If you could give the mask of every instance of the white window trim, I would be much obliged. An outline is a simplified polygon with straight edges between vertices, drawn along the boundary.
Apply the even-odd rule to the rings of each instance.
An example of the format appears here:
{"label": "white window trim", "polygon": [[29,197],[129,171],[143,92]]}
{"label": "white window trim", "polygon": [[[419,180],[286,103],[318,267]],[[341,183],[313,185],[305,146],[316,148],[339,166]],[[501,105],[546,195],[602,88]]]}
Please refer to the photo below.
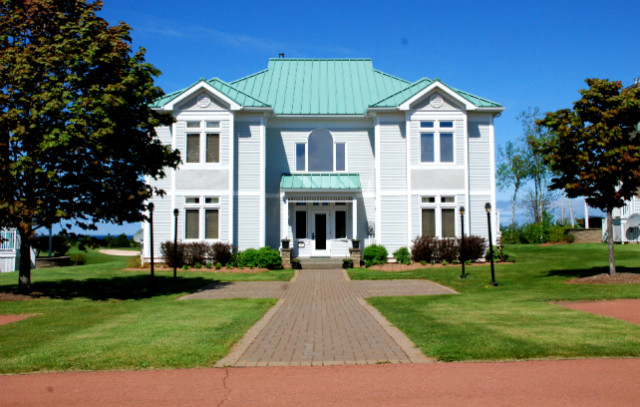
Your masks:
{"label": "white window trim", "polygon": [[[420,149],[419,162],[420,166],[429,166],[440,165],[445,167],[456,166],[456,119],[432,119],[417,119],[418,126],[419,142]],[[443,134],[452,134],[452,140],[453,144],[452,148],[453,152],[453,161],[441,162],[440,135]],[[434,161],[422,161],[421,153],[422,149],[422,134],[433,134],[434,146]],[[421,122],[434,122],[434,127],[421,127]],[[440,122],[453,122],[453,127],[441,127]]]}
{"label": "white window trim", "polygon": [[[221,196],[219,195],[204,194],[202,195],[191,195],[185,196],[184,201],[183,212],[184,226],[182,235],[185,242],[195,242],[199,241],[214,242],[220,241],[221,217]],[[214,239],[205,239],[206,223],[206,210],[210,210],[213,209],[218,209],[218,238]],[[198,223],[199,228],[198,231],[198,239],[186,238],[186,210],[199,210]],[[188,203],[185,201],[189,198],[199,198],[199,203]],[[217,198],[217,203],[207,203],[204,201],[208,198]]]}
{"label": "white window trim", "polygon": [[[184,129],[185,139],[185,158],[184,165],[191,169],[200,169],[204,168],[208,169],[221,167],[222,159],[222,120],[217,118],[184,118],[185,124]],[[206,134],[218,134],[218,162],[206,162]],[[199,162],[187,162],[186,158],[188,154],[187,147],[187,137],[192,134],[199,134]],[[218,127],[214,128],[205,127],[207,122],[218,122]],[[199,128],[188,127],[188,122],[199,122]]]}
{"label": "white window trim", "polygon": [[[459,215],[458,197],[453,194],[442,194],[440,195],[432,194],[420,196],[420,225],[422,225],[422,209],[434,209],[435,223],[435,237],[439,238],[443,238],[442,233],[442,209],[454,209],[454,237],[459,235],[459,226],[457,222]],[[444,197],[453,197],[455,202],[441,202]],[[429,197],[435,197],[435,202],[423,202],[422,199]],[[420,229],[420,233],[422,234],[422,229]]]}

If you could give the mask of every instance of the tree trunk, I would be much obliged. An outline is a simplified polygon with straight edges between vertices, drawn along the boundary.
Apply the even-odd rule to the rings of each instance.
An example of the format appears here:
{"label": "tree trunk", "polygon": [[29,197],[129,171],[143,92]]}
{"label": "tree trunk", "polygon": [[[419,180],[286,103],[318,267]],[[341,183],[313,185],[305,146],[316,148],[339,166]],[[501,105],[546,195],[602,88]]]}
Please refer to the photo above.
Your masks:
{"label": "tree trunk", "polygon": [[608,210],[606,215],[607,223],[608,246],[609,252],[609,275],[612,276],[616,274],[614,252],[613,232],[612,215],[612,210]]}
{"label": "tree trunk", "polygon": [[513,231],[515,220],[515,212],[516,200],[517,188],[514,188],[514,191],[512,203],[512,211],[511,226],[511,230]]}
{"label": "tree trunk", "polygon": [[561,197],[561,223],[563,227],[565,225],[564,208],[564,194],[562,194]]}
{"label": "tree trunk", "polygon": [[32,233],[28,230],[24,230],[19,227],[18,231],[20,235],[20,254],[19,277],[18,292],[27,294],[31,292],[31,247],[29,238]]}

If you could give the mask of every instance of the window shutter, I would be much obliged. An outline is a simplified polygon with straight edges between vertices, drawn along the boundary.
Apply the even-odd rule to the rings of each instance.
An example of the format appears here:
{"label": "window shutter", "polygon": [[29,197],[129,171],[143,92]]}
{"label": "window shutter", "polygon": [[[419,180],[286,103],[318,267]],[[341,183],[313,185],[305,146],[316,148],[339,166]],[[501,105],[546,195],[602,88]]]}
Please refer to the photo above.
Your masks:
{"label": "window shutter", "polygon": [[218,239],[219,221],[219,212],[216,208],[215,210],[205,210],[205,239]]}
{"label": "window shutter", "polygon": [[442,237],[455,237],[455,209],[442,209]]}
{"label": "window shutter", "polygon": [[435,209],[422,209],[422,236],[435,236]]}
{"label": "window shutter", "polygon": [[187,163],[200,163],[200,134],[187,134],[187,147],[186,145],[187,153]]}
{"label": "window shutter", "polygon": [[454,162],[453,139],[453,133],[442,133],[440,136],[440,162]]}
{"label": "window shutter", "polygon": [[219,144],[220,144],[219,139],[220,139],[219,134],[206,134],[206,163],[220,163]]}
{"label": "window shutter", "polygon": [[421,162],[434,162],[434,135],[431,133],[422,133],[421,136]]}
{"label": "window shutter", "polygon": [[185,239],[199,239],[199,210],[195,210],[186,210],[186,211]]}

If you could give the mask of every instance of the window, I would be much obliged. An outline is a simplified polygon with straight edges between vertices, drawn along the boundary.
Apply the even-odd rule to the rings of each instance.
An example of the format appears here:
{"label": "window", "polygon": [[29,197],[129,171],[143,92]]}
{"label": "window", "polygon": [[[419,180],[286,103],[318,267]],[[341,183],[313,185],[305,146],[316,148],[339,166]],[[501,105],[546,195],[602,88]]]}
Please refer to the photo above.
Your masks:
{"label": "window", "polygon": [[296,144],[296,171],[306,171],[306,144],[301,143],[297,143],[299,144]]}
{"label": "window", "polygon": [[220,198],[211,196],[197,197],[185,197],[185,239],[219,239],[219,210]]}
{"label": "window", "polygon": [[444,237],[456,237],[456,219],[455,196],[425,196],[421,198],[422,231],[422,235]]}
{"label": "window", "polygon": [[307,239],[307,220],[306,211],[296,211],[296,230],[295,235],[296,239]]}
{"label": "window", "polygon": [[186,163],[200,163],[203,158],[205,163],[220,163],[220,134],[210,132],[211,129],[220,129],[220,122],[216,121],[187,121],[186,125],[187,129],[186,140]]}
{"label": "window", "polygon": [[335,214],[335,237],[338,238],[345,238],[347,237],[346,228],[346,211],[336,211]]}
{"label": "window", "polygon": [[335,171],[346,171],[346,143],[335,143]]}
{"label": "window", "polygon": [[331,172],[341,172],[347,170],[347,160],[346,143],[334,143],[334,139],[330,132],[324,129],[318,129],[311,132],[306,143],[295,143],[295,170],[303,172],[308,171]]}
{"label": "window", "polygon": [[451,129],[455,126],[453,121],[421,121],[419,126],[420,134],[420,160],[424,163],[433,163],[437,162],[446,163],[452,163],[455,161],[454,156],[454,133],[443,129]]}

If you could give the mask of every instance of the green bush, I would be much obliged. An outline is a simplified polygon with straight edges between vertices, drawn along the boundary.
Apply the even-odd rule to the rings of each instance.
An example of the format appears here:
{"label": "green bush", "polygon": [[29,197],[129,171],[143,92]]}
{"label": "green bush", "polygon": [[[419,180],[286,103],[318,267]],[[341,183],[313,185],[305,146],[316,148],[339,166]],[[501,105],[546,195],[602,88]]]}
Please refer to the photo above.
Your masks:
{"label": "green bush", "polygon": [[401,247],[393,253],[393,256],[397,263],[404,264],[411,264],[411,257],[408,248],[404,247]]}
{"label": "green bush", "polygon": [[258,267],[267,268],[271,270],[282,269],[282,259],[278,250],[267,247],[263,247],[258,250]]}
{"label": "green bush", "polygon": [[69,256],[71,262],[74,266],[78,265],[82,265],[86,264],[86,257],[84,254],[78,253],[74,253]]}
{"label": "green bush", "polygon": [[131,242],[127,236],[125,236],[127,235],[123,233],[113,238],[110,242],[109,247],[114,248],[124,248],[131,247]]}
{"label": "green bush", "polygon": [[387,262],[388,252],[384,246],[380,245],[373,244],[366,247],[363,252],[363,256],[365,263],[366,267],[379,264],[383,264]]}
{"label": "green bush", "polygon": [[247,250],[239,252],[236,258],[236,265],[239,267],[258,267],[258,263],[257,259],[258,255],[258,250],[251,248],[247,249]]}
{"label": "green bush", "polygon": [[351,268],[353,268],[353,260],[350,258],[344,258],[342,261],[342,268],[346,269]]}

